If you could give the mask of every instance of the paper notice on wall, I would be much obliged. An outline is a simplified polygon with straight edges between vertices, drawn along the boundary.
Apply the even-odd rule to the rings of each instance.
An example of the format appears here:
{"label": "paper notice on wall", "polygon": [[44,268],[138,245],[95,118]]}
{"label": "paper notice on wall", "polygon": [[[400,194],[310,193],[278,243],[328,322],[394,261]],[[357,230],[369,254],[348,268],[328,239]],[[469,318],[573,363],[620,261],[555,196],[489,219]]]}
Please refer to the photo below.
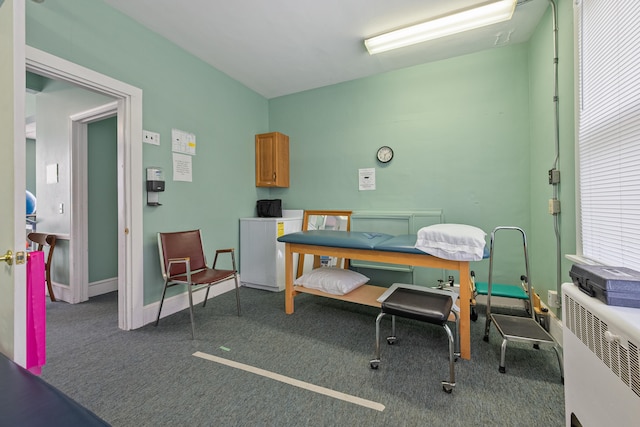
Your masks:
{"label": "paper notice on wall", "polygon": [[192,157],[188,155],[173,153],[173,181],[179,181],[192,182]]}
{"label": "paper notice on wall", "polygon": [[376,190],[375,173],[375,168],[365,168],[363,169],[359,169],[359,191],[371,190]]}
{"label": "paper notice on wall", "polygon": [[57,164],[52,164],[46,165],[46,182],[47,184],[51,184],[58,183],[58,164],[56,163]]}
{"label": "paper notice on wall", "polygon": [[191,155],[196,155],[196,137],[194,134],[176,129],[172,129],[172,151],[174,152],[183,153]]}

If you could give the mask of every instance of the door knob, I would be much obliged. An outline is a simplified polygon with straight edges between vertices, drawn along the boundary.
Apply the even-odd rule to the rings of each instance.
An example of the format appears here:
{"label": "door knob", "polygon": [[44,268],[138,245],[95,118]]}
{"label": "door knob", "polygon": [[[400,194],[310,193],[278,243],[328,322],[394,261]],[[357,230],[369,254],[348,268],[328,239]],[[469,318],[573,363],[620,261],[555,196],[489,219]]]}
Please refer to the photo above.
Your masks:
{"label": "door knob", "polygon": [[12,265],[13,261],[13,254],[11,250],[7,250],[7,251],[4,256],[0,256],[0,261],[5,261],[7,264]]}

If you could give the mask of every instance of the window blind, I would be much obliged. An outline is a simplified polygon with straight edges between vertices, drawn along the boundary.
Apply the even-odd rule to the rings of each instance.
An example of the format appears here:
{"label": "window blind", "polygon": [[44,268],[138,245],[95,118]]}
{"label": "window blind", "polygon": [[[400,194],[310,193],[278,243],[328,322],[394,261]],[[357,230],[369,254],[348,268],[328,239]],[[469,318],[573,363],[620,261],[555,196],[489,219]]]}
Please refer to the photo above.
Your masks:
{"label": "window blind", "polygon": [[582,255],[604,264],[640,269],[640,1],[581,0],[577,6],[579,67],[578,74],[579,115],[578,122],[579,193],[580,201],[580,229],[582,244]]}

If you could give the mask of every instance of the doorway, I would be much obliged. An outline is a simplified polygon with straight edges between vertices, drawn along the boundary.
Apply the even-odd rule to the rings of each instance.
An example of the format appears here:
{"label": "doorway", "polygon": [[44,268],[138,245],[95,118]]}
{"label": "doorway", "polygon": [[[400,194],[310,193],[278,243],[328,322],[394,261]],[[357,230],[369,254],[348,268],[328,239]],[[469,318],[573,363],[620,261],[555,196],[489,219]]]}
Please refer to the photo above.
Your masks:
{"label": "doorway", "polygon": [[[31,220],[33,229],[41,233],[56,235],[57,243],[52,262],[53,291],[57,299],[71,303],[86,301],[92,295],[85,288],[90,287],[95,295],[117,289],[117,214],[117,103],[113,98],[92,92],[73,84],[29,73],[27,81],[29,103],[27,113],[35,154],[25,169],[35,171],[35,187],[33,192],[37,198],[37,210]],[[98,246],[91,243],[91,225],[100,222],[102,226],[93,228],[93,232],[104,236]],[[70,250],[74,247],[73,243],[83,248],[82,254],[71,263]],[[104,254],[102,263],[95,262],[96,252]],[[72,224],[78,231],[70,240]],[[108,279],[104,275],[106,267],[111,267]],[[92,271],[97,269],[104,271],[96,276]],[[99,277],[102,283],[92,283]],[[97,202],[101,207],[92,209]],[[110,123],[106,128],[101,122]]]}
{"label": "doorway", "polygon": [[71,227],[74,232],[74,238],[83,249],[78,255],[74,276],[80,281],[72,290],[72,297],[75,302],[85,301],[91,297],[118,289],[120,278],[118,272],[118,203],[119,193],[124,190],[118,187],[118,170],[116,166],[118,162],[117,135],[118,123],[122,123],[122,117],[117,116],[118,108],[117,102],[112,102],[70,116],[71,131],[72,195],[72,206]]}
{"label": "doorway", "polygon": [[117,234],[117,198],[118,194],[117,179],[117,115],[92,121],[87,124],[87,168],[89,172],[86,177],[88,193],[87,201],[88,205],[88,246],[89,251],[88,268],[88,298],[117,290],[117,259],[118,255]]}
{"label": "doorway", "polygon": [[[31,72],[54,79],[68,82],[89,90],[109,96],[116,99],[115,108],[118,116],[117,143],[118,171],[117,169],[118,199],[118,327],[125,330],[135,329],[144,325],[143,304],[143,283],[142,204],[143,197],[142,190],[143,169],[142,164],[142,90],[31,47],[26,46],[26,69]],[[79,211],[72,213],[71,227],[69,235],[69,265],[87,265],[77,260],[82,259],[84,251],[83,240],[86,236],[82,229],[84,225],[74,219],[83,213],[78,206],[84,203],[71,203],[72,207]],[[86,275],[86,268],[82,268],[79,272],[74,267],[70,271],[70,286],[82,299],[85,286],[78,286],[79,280],[75,279],[72,274]],[[81,194],[81,189],[73,188],[71,194]],[[72,185],[78,185],[79,180],[72,180]],[[79,155],[74,148],[72,156]]]}

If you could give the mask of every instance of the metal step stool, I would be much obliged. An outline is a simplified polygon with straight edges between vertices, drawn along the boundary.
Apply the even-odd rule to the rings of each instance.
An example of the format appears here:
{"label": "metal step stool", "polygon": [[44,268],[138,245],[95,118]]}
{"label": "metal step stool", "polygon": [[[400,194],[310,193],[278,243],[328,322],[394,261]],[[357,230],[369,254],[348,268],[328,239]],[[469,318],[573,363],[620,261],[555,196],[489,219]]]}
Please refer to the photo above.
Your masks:
{"label": "metal step stool", "polygon": [[547,344],[552,345],[557,357],[560,369],[561,376],[561,380],[564,384],[563,367],[558,345],[553,338],[542,326],[536,319],[534,310],[530,310],[530,317],[524,317],[509,315],[491,313],[491,300],[493,276],[494,252],[496,233],[501,230],[509,230],[521,232],[523,243],[526,274],[528,291],[527,289],[529,307],[533,307],[533,292],[528,260],[527,243],[525,232],[521,228],[508,226],[501,226],[494,229],[491,234],[489,276],[486,311],[486,323],[485,328],[484,341],[489,342],[489,334],[490,324],[493,323],[500,334],[502,338],[499,372],[506,373],[505,362],[505,358],[507,343],[511,341],[529,342],[537,349],[540,344]]}

